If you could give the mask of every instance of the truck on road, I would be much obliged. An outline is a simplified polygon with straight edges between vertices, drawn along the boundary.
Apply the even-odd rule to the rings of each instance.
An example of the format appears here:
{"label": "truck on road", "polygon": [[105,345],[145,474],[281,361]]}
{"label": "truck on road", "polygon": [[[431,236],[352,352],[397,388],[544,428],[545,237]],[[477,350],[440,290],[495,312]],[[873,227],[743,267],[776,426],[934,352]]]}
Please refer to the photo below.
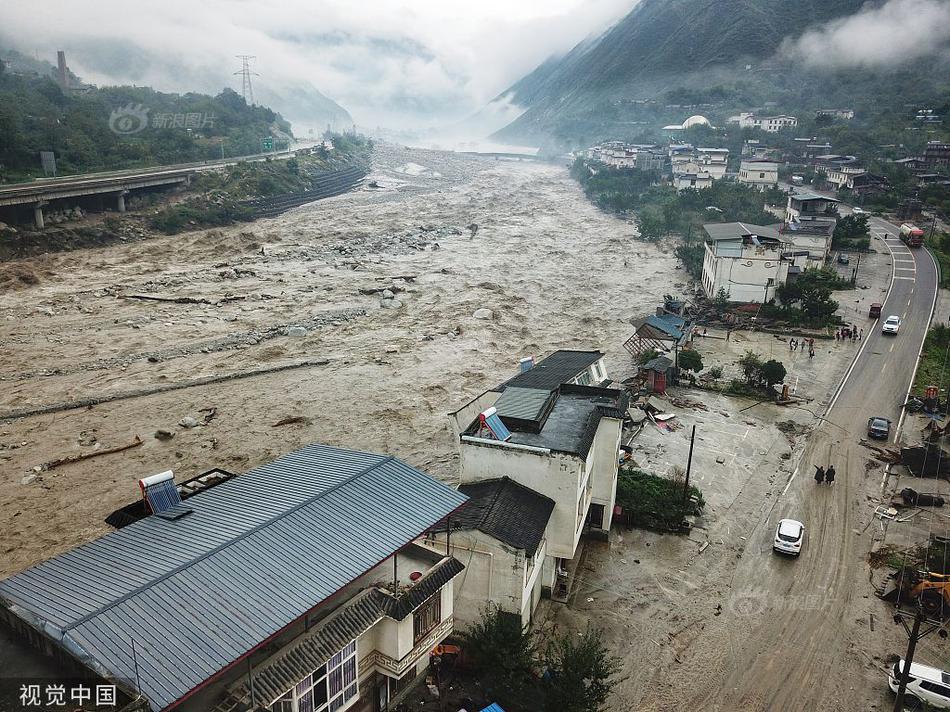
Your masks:
{"label": "truck on road", "polygon": [[911,248],[918,248],[923,245],[924,231],[909,223],[905,223],[900,226],[899,236],[901,241]]}

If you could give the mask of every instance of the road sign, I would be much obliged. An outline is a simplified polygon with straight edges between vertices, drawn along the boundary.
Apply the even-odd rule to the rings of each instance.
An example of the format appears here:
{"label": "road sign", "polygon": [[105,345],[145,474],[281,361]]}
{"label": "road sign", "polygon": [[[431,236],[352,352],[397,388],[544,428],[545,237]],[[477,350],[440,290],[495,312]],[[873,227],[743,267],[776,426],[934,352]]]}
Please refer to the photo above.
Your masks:
{"label": "road sign", "polygon": [[40,155],[42,167],[45,176],[56,176],[56,164],[54,151],[40,151]]}
{"label": "road sign", "polygon": [[273,151],[273,137],[267,136],[262,139],[262,146],[264,151]]}

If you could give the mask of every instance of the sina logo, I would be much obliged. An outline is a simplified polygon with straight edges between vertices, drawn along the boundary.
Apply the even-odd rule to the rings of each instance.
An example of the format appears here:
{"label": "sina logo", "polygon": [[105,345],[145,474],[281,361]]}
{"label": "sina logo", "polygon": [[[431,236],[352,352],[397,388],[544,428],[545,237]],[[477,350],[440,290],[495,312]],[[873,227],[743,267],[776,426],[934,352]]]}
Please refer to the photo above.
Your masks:
{"label": "sina logo", "polygon": [[148,126],[148,109],[141,104],[134,104],[130,103],[112,111],[109,120],[109,127],[114,133],[122,135],[130,135],[140,132]]}

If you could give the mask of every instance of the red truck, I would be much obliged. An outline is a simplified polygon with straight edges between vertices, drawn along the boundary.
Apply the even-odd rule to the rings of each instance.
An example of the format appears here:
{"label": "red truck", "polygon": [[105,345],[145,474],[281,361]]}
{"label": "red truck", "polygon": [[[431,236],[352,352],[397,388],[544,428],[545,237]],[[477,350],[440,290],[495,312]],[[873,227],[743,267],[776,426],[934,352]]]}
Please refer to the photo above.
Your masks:
{"label": "red truck", "polygon": [[909,223],[905,223],[900,226],[900,231],[899,236],[901,241],[905,243],[909,247],[914,248],[918,248],[923,245],[924,235],[924,231]]}

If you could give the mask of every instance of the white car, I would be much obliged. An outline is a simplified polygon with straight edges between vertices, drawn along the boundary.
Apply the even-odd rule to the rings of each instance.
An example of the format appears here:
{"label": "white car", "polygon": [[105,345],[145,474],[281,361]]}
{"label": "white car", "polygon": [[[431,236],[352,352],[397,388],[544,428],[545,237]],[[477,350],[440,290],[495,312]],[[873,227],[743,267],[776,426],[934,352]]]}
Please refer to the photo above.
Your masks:
{"label": "white car", "polygon": [[858,207],[854,207],[853,209],[852,207],[852,213],[855,214],[864,214],[865,212],[862,208]]}
{"label": "white car", "polygon": [[773,550],[777,553],[788,554],[798,556],[801,552],[804,539],[805,526],[800,522],[793,519],[783,519],[778,522],[775,534],[773,545]]}
{"label": "white car", "polygon": [[[906,688],[904,702],[905,709],[920,709],[923,703],[928,704],[930,708],[941,709],[950,709],[950,674],[939,669],[913,662],[910,667],[909,678]],[[899,680],[898,676],[903,669],[905,659],[901,659],[890,669],[888,683],[892,691],[897,692],[899,685]]]}
{"label": "white car", "polygon": [[882,334],[897,334],[901,324],[901,318],[895,315],[890,316],[883,322],[882,329]]}

